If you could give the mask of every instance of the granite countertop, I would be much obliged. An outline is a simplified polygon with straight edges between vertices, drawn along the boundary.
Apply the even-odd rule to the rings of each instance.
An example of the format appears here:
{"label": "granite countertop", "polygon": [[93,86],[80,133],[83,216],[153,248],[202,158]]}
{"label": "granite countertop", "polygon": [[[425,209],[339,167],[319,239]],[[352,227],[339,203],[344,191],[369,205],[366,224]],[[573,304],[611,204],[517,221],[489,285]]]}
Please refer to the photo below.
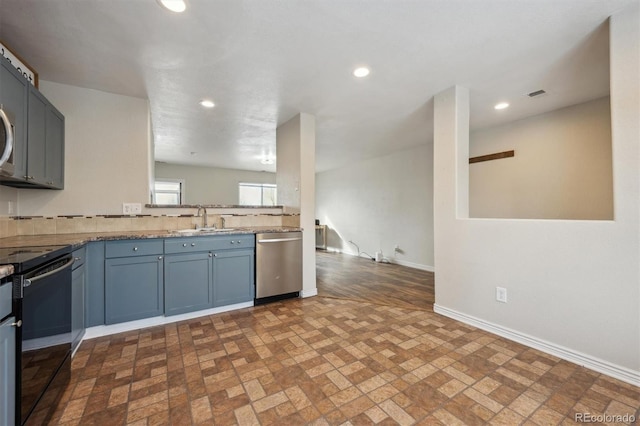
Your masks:
{"label": "granite countertop", "polygon": [[0,279],[4,278],[13,274],[14,270],[14,269],[13,265],[0,265]]}
{"label": "granite countertop", "polygon": [[26,247],[33,246],[71,245],[74,249],[92,241],[99,241],[154,238],[168,238],[202,236],[241,234],[272,233],[283,232],[293,232],[302,231],[302,228],[294,227],[288,227],[258,226],[256,227],[249,227],[235,228],[230,231],[218,231],[196,232],[180,232],[164,230],[125,231],[107,232],[64,234],[29,235],[9,237],[0,239],[0,248]]}

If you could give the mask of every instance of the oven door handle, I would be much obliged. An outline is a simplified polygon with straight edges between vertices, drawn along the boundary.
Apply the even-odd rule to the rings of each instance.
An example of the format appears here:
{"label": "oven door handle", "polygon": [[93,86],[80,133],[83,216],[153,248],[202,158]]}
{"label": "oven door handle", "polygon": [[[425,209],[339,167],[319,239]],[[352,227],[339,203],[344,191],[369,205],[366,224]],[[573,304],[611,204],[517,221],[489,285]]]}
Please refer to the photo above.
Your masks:
{"label": "oven door handle", "polygon": [[33,278],[24,279],[23,283],[23,287],[27,287],[31,285],[31,284],[55,274],[71,266],[75,261],[74,257],[72,255],[67,262],[63,265],[53,270],[37,276]]}

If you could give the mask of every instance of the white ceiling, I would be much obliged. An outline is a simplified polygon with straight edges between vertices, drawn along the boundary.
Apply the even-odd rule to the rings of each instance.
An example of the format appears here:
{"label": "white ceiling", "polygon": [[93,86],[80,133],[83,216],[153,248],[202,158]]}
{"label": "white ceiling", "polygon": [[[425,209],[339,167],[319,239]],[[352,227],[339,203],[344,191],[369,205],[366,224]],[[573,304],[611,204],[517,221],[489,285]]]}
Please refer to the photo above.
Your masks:
{"label": "white ceiling", "polygon": [[[316,171],[323,171],[432,141],[432,96],[456,83],[471,89],[472,126],[481,127],[608,95],[608,48],[607,17],[637,0],[189,0],[187,11],[178,15],[161,8],[155,0],[0,0],[0,38],[35,68],[41,79],[149,99],[158,161],[274,171],[276,166],[261,165],[258,156],[275,152],[275,128],[301,111],[316,115]],[[350,74],[359,64],[371,67],[370,77],[357,79]],[[197,104],[203,98],[213,98],[217,107],[207,111]],[[497,113],[492,107],[499,100],[509,100],[511,108]],[[525,93],[544,88],[549,94],[531,100]]]}

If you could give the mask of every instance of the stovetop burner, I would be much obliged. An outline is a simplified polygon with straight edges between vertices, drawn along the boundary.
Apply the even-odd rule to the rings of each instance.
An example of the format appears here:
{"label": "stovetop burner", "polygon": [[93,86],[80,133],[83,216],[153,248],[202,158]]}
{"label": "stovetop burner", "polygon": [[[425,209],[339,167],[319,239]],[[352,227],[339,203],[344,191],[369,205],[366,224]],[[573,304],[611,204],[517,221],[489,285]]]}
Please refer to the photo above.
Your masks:
{"label": "stovetop burner", "polygon": [[42,246],[18,247],[0,248],[0,264],[12,264],[17,272],[23,272],[34,267],[36,267],[54,258],[71,252],[71,246],[58,245],[56,246]]}

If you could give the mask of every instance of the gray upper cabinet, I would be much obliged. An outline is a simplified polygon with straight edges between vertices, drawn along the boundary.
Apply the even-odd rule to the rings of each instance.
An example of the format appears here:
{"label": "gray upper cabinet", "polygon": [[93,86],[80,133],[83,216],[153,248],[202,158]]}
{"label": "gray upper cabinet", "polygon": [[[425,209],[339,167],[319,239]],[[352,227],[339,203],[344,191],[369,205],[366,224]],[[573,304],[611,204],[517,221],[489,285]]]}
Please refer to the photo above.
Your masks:
{"label": "gray upper cabinet", "polygon": [[[4,57],[0,56],[0,103],[14,125],[14,163],[15,167],[14,174],[14,178],[22,180],[26,174],[27,148],[28,88],[30,84]],[[1,177],[2,180],[13,179],[12,177]]]}
{"label": "gray upper cabinet", "polygon": [[35,87],[30,86],[29,93],[28,112],[27,163],[27,172],[24,179],[31,185],[61,190],[64,186],[64,117]]}
{"label": "gray upper cabinet", "polygon": [[0,102],[14,125],[14,176],[0,176],[1,183],[5,185],[24,188],[64,189],[64,156],[65,122],[64,116],[57,110],[37,88],[32,85],[4,58],[0,56]]}

